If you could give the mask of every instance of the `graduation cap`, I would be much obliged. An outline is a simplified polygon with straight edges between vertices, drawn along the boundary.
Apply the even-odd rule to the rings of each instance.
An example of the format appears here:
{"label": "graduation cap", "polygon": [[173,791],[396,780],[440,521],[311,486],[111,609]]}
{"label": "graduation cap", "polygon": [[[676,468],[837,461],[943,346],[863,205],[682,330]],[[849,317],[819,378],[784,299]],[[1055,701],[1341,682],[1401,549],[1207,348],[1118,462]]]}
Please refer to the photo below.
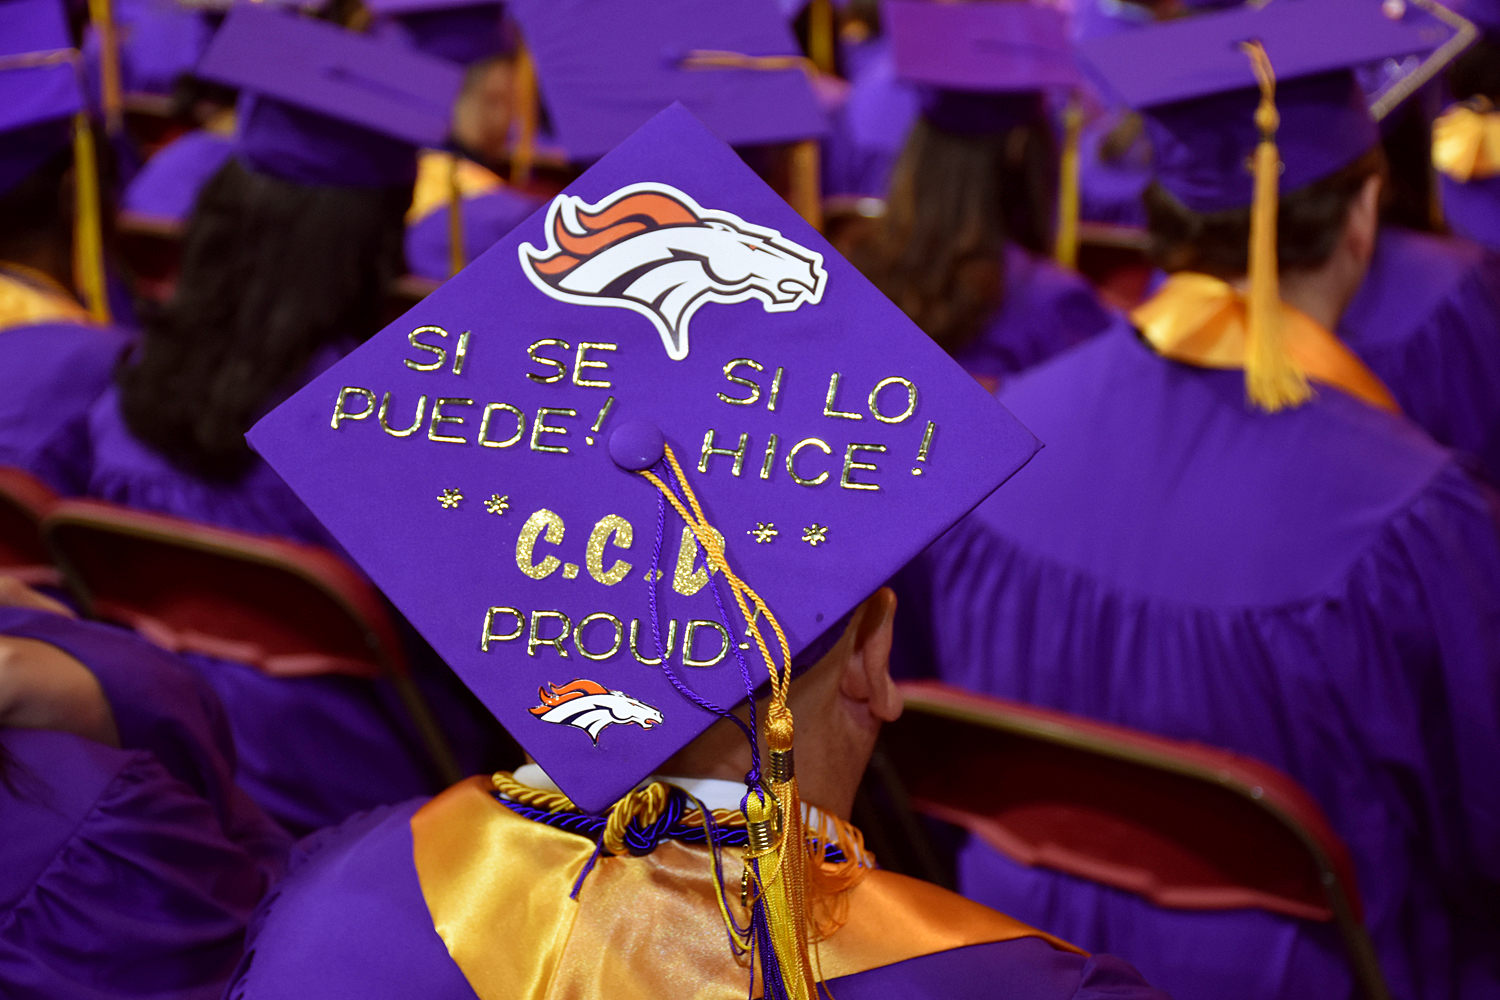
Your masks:
{"label": "graduation cap", "polygon": [[241,89],[236,154],[250,169],[302,184],[362,187],[412,183],[415,177],[417,148],[443,146],[448,136],[452,107],[462,83],[462,69],[448,62],[410,50],[394,42],[356,34],[332,24],[248,2],[232,9],[198,66],[197,76]]}
{"label": "graduation cap", "polygon": [[370,0],[366,5],[379,20],[376,33],[387,27],[415,50],[465,66],[512,51],[514,44],[504,20],[504,6],[497,0]]}
{"label": "graduation cap", "polygon": [[736,146],[800,141],[821,135],[827,129],[795,40],[773,0],[654,0],[650,4],[623,0],[512,0],[509,6],[535,62],[542,100],[559,143],[574,160],[589,161],[612,149],[662,109],[679,100],[718,137]]}

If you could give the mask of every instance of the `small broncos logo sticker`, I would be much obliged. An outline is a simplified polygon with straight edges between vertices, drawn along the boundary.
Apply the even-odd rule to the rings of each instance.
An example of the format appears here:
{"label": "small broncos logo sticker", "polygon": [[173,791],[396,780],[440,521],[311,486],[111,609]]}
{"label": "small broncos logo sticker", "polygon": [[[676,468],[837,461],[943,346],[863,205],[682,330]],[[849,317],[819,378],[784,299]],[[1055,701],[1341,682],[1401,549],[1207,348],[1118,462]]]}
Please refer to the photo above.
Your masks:
{"label": "small broncos logo sticker", "polygon": [[657,709],[615,690],[609,690],[589,679],[576,679],[560,687],[552,683],[538,690],[542,704],[529,709],[530,713],[543,722],[569,726],[586,731],[596,746],[602,729],[614,724],[636,725],[647,730],[663,721],[662,713]]}
{"label": "small broncos logo sticker", "polygon": [[707,302],[736,303],[758,298],[766,312],[788,312],[821,301],[827,281],[822,255],[782,237],[778,231],[751,224],[731,213],[703,208],[682,191],[664,184],[648,182],[625,186],[591,205],[574,195],[558,195],[550,205],[546,220],[547,246],[541,250],[527,242],[519,246],[520,265],[531,282],[548,296],[571,304],[625,308],[641,314],[653,323],[671,360],[684,360],[689,354],[689,322],[697,310]]}

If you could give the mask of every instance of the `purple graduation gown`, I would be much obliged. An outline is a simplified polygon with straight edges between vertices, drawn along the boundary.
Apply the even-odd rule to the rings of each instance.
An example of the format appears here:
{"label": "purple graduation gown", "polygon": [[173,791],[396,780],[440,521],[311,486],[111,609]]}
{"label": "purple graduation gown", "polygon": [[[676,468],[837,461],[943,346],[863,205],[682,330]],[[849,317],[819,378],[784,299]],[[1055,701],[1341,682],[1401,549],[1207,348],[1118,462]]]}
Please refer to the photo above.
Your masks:
{"label": "purple graduation gown", "polygon": [[145,164],[124,191],[121,205],[125,211],[156,220],[185,223],[191,214],[200,191],[210,178],[222,168],[232,152],[233,138],[200,128],[183,134],[161,149]]}
{"label": "purple graduation gown", "polygon": [[40,730],[0,729],[0,745],[10,759],[0,790],[0,979],[6,997],[143,998],[182,1000],[217,998],[240,956],[246,922],[264,893],[284,872],[291,838],[259,810],[234,783],[235,754],[217,700],[184,664],[127,632],[30,609],[0,608],[0,634],[46,641],[82,662],[98,678],[117,724],[122,749],[114,749],[74,735]]}
{"label": "purple graduation gown", "polygon": [[85,485],[77,470],[87,466],[88,436],[86,426],[88,409],[109,384],[113,367],[127,344],[126,336],[114,330],[68,322],[52,322],[0,329],[0,465],[23,468],[44,479],[54,489],[65,494],[81,493]]}
{"label": "purple graduation gown", "polygon": [[[246,956],[226,995],[227,1000],[271,1000],[312,997],[322,1000],[476,1000],[476,995],[435,930],[414,868],[411,817],[425,803],[416,801],[355,818],[341,828],[319,835],[320,845],[265,902],[252,925]],[[941,952],[829,981],[828,988],[840,1000],[895,997],[956,999],[1001,996],[1017,1000],[1167,1000],[1163,994],[1144,984],[1131,967],[1110,956],[1085,957],[1056,950],[1036,937]],[[691,984],[684,984],[683,998],[691,995]]]}
{"label": "purple graduation gown", "polygon": [[[1251,755],[1288,772],[1312,792],[1352,851],[1373,940],[1395,996],[1426,1000],[1500,992],[1500,786],[1493,777],[1500,750],[1500,547],[1489,494],[1414,426],[1323,385],[1306,406],[1271,416],[1247,410],[1242,372],[1202,369],[1162,360],[1124,322],[1094,341],[1011,382],[999,398],[1047,445],[1030,464],[910,566],[901,582],[903,644],[951,684]],[[975,859],[989,848],[969,845],[963,890],[1045,930],[1074,934],[1079,945],[1127,954],[1156,984],[1186,996],[1203,979],[1175,976],[1189,913],[1152,918],[1147,906],[1101,906],[1097,888],[1029,890],[1018,883],[1060,878]],[[1308,996],[1294,977],[1256,993],[1270,959],[1265,914],[1216,914],[1198,924],[1199,972],[1218,972],[1215,998]],[[1304,949],[1320,948],[1327,930],[1311,926]]]}
{"label": "purple graduation gown", "polygon": [[1005,296],[1000,309],[976,339],[954,356],[969,373],[997,382],[1009,378],[1101,333],[1115,320],[1111,311],[1102,303],[1084,278],[1011,243],[1005,250]]}
{"label": "purple graduation gown", "polygon": [[822,182],[825,196],[885,198],[890,176],[920,109],[916,87],[898,79],[888,37],[878,37],[861,44],[851,66],[848,93],[839,106],[830,112],[829,133],[822,141]]}
{"label": "purple graduation gown", "polygon": [[1453,233],[1480,243],[1492,249],[1500,250],[1500,176],[1462,183],[1441,173],[1437,174],[1445,219]]}
{"label": "purple graduation gown", "polygon": [[1439,443],[1477,458],[1484,473],[1493,483],[1500,483],[1500,254],[1472,242],[1388,227],[1382,230],[1367,278],[1339,324],[1339,335],[1389,388],[1404,412]]}
{"label": "purple graduation gown", "polygon": [[[464,232],[465,261],[471,261],[487,250],[543,205],[543,201],[510,188],[500,188],[462,201],[460,216]],[[421,277],[441,281],[449,278],[451,269],[448,206],[444,205],[406,228],[405,251],[408,271]]]}

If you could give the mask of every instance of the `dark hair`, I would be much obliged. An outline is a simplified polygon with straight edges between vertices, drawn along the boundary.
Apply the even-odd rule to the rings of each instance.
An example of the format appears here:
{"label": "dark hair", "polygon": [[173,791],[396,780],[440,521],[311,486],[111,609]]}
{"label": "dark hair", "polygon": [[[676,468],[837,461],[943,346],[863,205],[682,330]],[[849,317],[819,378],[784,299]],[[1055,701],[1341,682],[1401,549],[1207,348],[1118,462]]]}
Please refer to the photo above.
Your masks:
{"label": "dark hair", "polygon": [[943,130],[923,118],[916,122],[893,172],[884,220],[876,237],[855,250],[855,261],[869,278],[943,348],[953,355],[969,344],[1002,303],[1004,291],[1004,252],[1008,239],[1044,255],[1050,244],[1055,158],[1052,135],[1044,122],[1025,123],[1005,133],[959,134]]}
{"label": "dark hair", "polygon": [[403,270],[404,213],[411,199],[411,186],[371,189],[299,185],[252,172],[232,158],[203,188],[186,232],[183,265],[172,302],[145,322],[145,336],[133,363],[117,372],[123,415],[133,434],[184,469],[205,478],[234,479],[244,472],[252,457],[242,436],[263,408],[297,376],[320,347],[341,340],[364,341],[380,327],[385,293]]}
{"label": "dark hair", "polygon": [[24,263],[39,243],[58,239],[69,240],[70,213],[64,204],[66,180],[73,163],[72,146],[60,150],[24,179],[0,196],[0,258]]}
{"label": "dark hair", "polygon": [[[1250,208],[1208,213],[1193,212],[1154,180],[1144,194],[1151,245],[1151,261],[1167,272],[1196,271],[1227,279],[1237,278],[1247,273]],[[1385,173],[1384,154],[1378,145],[1339,171],[1280,198],[1277,225],[1278,260],[1282,271],[1310,270],[1325,264],[1334,252],[1352,203],[1369,177]]]}
{"label": "dark hair", "polygon": [[1447,75],[1448,84],[1454,99],[1463,101],[1478,97],[1500,101],[1500,39],[1488,34],[1484,34],[1455,60]]}

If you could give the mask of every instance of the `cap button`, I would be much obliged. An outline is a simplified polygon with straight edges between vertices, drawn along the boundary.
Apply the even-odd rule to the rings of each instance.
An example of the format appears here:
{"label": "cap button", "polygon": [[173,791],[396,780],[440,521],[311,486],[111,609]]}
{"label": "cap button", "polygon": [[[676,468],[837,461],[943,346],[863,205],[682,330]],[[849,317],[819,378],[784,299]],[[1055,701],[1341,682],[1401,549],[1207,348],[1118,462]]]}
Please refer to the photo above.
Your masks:
{"label": "cap button", "polygon": [[664,456],[665,440],[660,430],[653,424],[642,421],[629,421],[622,424],[611,434],[608,445],[609,454],[616,465],[628,471],[639,472],[655,466]]}

